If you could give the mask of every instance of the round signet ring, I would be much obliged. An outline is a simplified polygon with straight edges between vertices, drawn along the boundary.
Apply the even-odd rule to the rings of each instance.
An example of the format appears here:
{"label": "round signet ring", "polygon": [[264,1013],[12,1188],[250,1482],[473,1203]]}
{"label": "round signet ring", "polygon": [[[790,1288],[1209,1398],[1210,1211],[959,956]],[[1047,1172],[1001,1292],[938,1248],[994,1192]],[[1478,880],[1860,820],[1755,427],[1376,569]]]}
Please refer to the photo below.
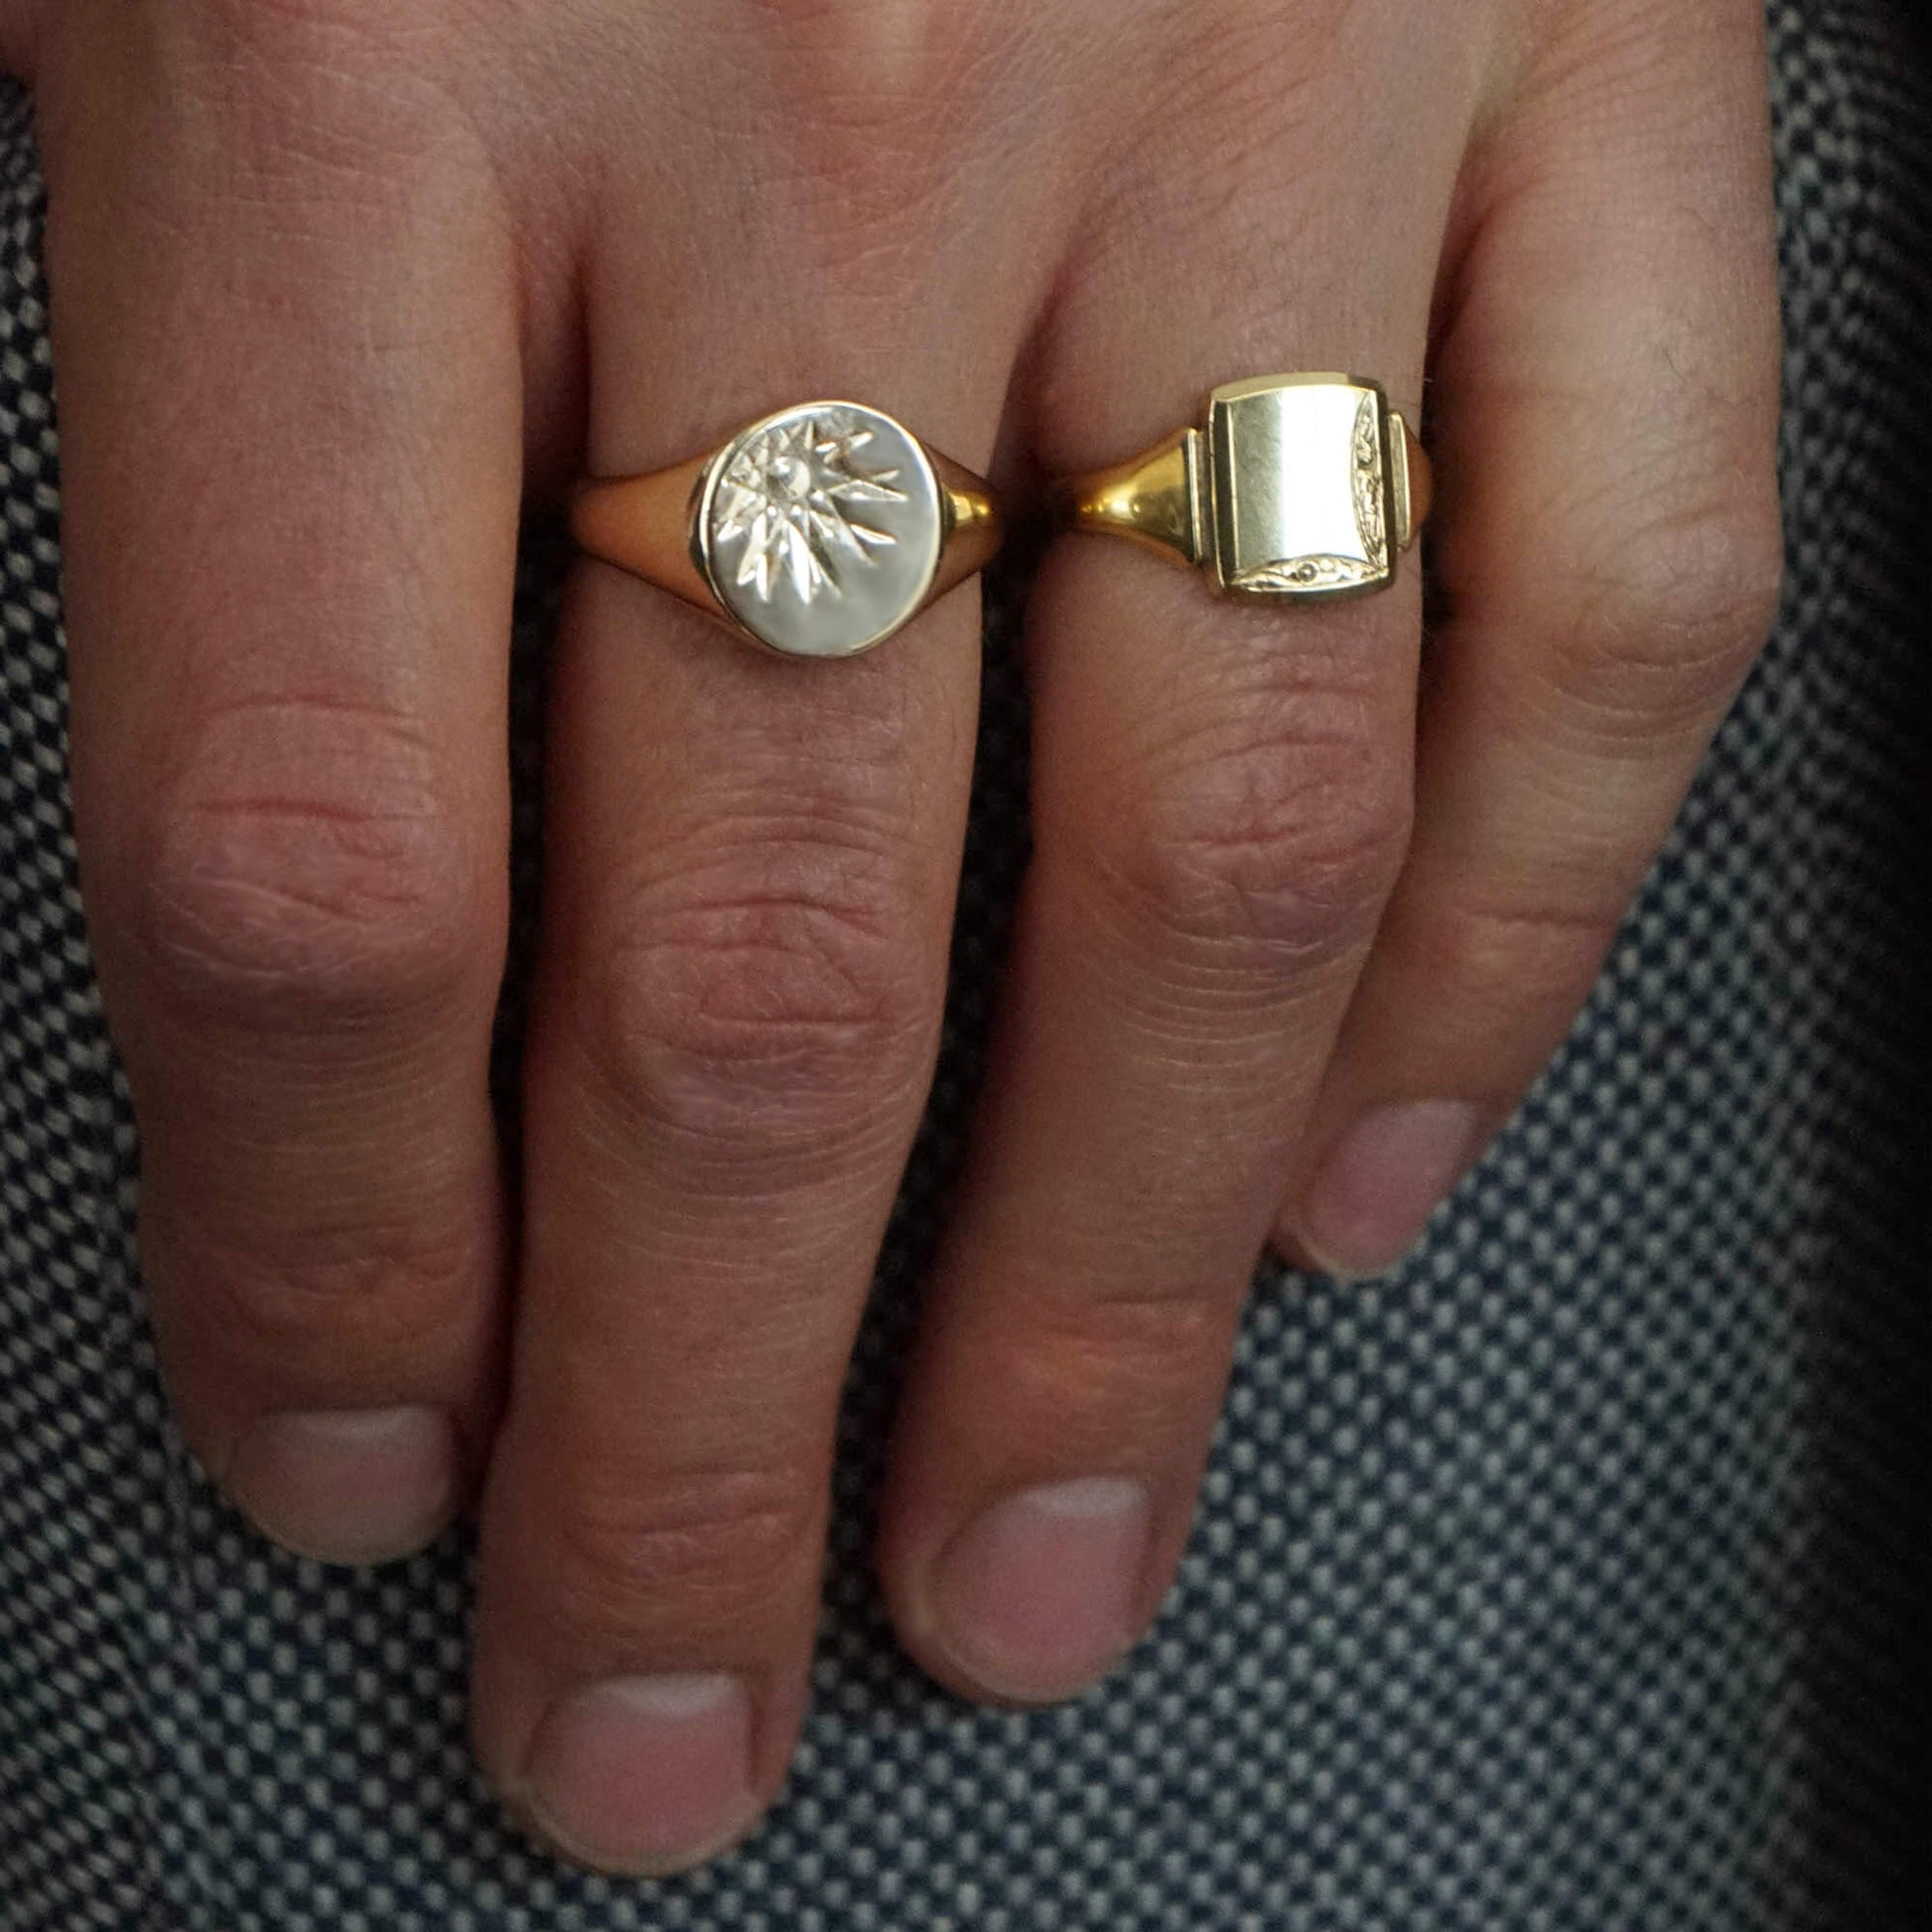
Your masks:
{"label": "round signet ring", "polygon": [[983,567],[999,549],[999,509],[983,481],[923,444],[889,414],[851,401],[817,401],[788,407],[754,421],[714,451],[662,472],[583,484],[572,507],[572,532],[583,549],[674,594],[759,646],[794,658],[853,656],[883,642],[931,602]]}
{"label": "round signet ring", "polygon": [[1336,597],[1384,590],[1428,513],[1432,489],[1431,465],[1415,435],[1376,382],[1344,374],[1303,373],[1245,379],[1211,391],[1204,426],[1180,429],[1129,463],[1068,480],[1058,487],[1062,515],[1073,527],[1128,537],[1182,565],[1202,570],[1220,592],[1249,597]]}

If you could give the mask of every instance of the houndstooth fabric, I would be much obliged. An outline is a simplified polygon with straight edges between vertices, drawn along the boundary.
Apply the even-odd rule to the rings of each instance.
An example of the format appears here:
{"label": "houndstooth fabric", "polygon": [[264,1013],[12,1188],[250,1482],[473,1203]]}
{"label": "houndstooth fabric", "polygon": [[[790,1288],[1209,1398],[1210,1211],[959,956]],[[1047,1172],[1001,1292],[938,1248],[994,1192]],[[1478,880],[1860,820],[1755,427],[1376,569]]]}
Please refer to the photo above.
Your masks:
{"label": "houndstooth fabric", "polygon": [[[470,1553],[450,1544],[372,1577],[331,1572],[266,1548],[208,1492],[166,1430],[130,1247],[137,1142],[90,979],[67,811],[56,447],[38,245],[43,205],[24,98],[0,94],[0,1927],[7,1932],[1343,1932],[1887,1929],[1915,1924],[1925,1774],[1927,1343],[1924,901],[1912,882],[1928,717],[1925,329],[1932,165],[1915,66],[1869,6],[1773,0],[1789,359],[1785,460],[1792,571],[1785,615],[1559,1064],[1399,1279],[1358,1291],[1272,1272],[1257,1284],[1193,1542],[1160,1626],[1104,1690],[1034,1716],[971,1711],[930,1688],[894,1651],[867,1574],[868,1522],[897,1358],[974,1080],[987,993],[1023,849],[1024,709],[1004,650],[1015,587],[996,587],[987,724],[946,1058],[852,1377],[814,1712],[782,1804],[746,1849],[696,1876],[631,1884],[576,1874],[500,1832],[462,1741]],[[521,931],[529,931],[544,570],[532,568],[517,651]],[[511,987],[498,1070],[512,1062],[519,1005]]]}

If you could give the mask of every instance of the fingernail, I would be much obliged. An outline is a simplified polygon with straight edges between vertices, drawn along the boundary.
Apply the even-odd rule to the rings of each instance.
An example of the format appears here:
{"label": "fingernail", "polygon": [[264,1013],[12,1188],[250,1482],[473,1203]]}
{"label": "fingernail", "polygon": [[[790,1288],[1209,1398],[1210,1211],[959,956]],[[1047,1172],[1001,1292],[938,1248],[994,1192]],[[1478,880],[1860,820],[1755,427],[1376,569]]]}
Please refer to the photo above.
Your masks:
{"label": "fingernail", "polygon": [[726,1849],[748,1829],[760,1811],[752,1783],[752,1704],[744,1685],[723,1675],[667,1675],[612,1679],[576,1693],[554,1708],[538,1729],[519,1795],[538,1830],[568,1857],[601,1870],[653,1876],[684,1868]]}
{"label": "fingernail", "polygon": [[223,1484],[237,1505],[273,1540],[296,1552],[330,1563],[366,1566],[395,1560],[421,1550],[447,1526],[458,1501],[460,1460],[456,1431],[448,1415],[426,1407],[377,1410],[279,1414],[263,1418],[239,1440],[225,1472]]}
{"label": "fingernail", "polygon": [[933,1583],[933,1610],[939,1641],[962,1672],[993,1695],[1037,1703],[1070,1694],[1103,1675],[1135,1639],[1140,1590],[1150,1537],[1151,1509],[1146,1490],[1127,1478],[1099,1477],[1035,1488],[1004,1499],[967,1524],[941,1556]]}
{"label": "fingernail", "polygon": [[1370,1277],[1387,1272],[1417,1244],[1434,1210],[1457,1182],[1479,1149],[1479,1115],[1473,1106],[1457,1101],[1426,1101],[1385,1107],[1365,1115],[1330,1154],[1308,1192],[1299,1231],[1309,1251],[1329,1271],[1349,1277]]}

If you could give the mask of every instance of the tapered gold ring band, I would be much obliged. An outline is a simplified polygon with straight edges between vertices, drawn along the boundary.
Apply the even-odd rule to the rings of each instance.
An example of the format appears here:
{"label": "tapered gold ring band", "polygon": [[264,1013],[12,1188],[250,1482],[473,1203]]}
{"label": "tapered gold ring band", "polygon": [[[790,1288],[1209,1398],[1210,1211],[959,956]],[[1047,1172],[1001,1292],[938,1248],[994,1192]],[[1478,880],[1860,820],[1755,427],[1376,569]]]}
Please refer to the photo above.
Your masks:
{"label": "tapered gold ring band", "polygon": [[1414,540],[1431,507],[1431,464],[1413,432],[1375,381],[1343,374],[1304,373],[1235,381],[1211,391],[1203,425],[1181,429],[1127,463],[1068,480],[1057,489],[1060,514],[1075,528],[1127,537],[1183,566],[1200,569],[1221,592],[1248,597],[1327,598],[1377,592],[1392,583],[1400,555]]}
{"label": "tapered gold ring band", "polygon": [[934,451],[886,413],[849,401],[819,401],[790,406],[751,423],[715,450],[659,473],[585,483],[572,506],[572,532],[585,550],[659,586],[765,649],[801,659],[852,656],[885,641],[927,605],[991,561],[1002,536],[998,508],[984,481]]}

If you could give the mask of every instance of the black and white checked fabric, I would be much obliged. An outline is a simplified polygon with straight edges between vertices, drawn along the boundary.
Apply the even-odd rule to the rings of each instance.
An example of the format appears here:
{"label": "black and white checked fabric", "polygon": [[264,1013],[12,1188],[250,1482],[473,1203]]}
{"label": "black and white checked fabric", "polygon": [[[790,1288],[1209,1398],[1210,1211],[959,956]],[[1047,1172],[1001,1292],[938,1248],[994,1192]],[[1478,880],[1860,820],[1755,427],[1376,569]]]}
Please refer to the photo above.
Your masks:
{"label": "black and white checked fabric", "polygon": [[[6,1932],[1850,1932],[1918,1925],[1926,1778],[1927,1176],[1922,779],[1928,739],[1928,97],[1871,0],[1773,0],[1790,401],[1785,451],[1792,570],[1785,616],[1561,1061],[1405,1275],[1364,1291],[1272,1274],[1258,1284],[1191,1551],[1160,1626],[1117,1680],[1073,1708],[1020,1717],[965,1710],[925,1685],[894,1652],[868,1580],[864,1544],[894,1367],[974,1077],[986,993],[1022,849],[1024,717],[995,616],[986,742],[946,1061],[852,1380],[815,1711],[784,1801],[756,1841],[707,1872],[659,1884],[603,1881],[555,1865],[499,1832],[462,1744],[469,1552],[452,1544],[372,1578],[329,1572],[265,1548],[208,1493],[166,1431],[130,1248],[137,1144],[90,981],[65,792],[57,457],[38,246],[43,205],[24,98],[0,92],[0,1927]],[[522,906],[529,917],[543,569],[534,567],[519,654]]]}

